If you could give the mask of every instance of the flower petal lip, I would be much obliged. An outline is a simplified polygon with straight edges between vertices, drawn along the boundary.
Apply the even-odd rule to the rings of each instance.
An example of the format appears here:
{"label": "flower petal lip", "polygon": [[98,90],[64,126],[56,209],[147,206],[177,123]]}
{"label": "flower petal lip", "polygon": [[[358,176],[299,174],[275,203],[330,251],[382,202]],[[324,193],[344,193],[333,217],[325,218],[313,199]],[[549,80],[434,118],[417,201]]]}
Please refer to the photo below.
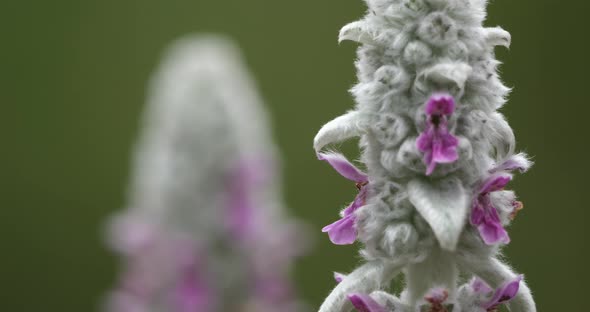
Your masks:
{"label": "flower petal lip", "polygon": [[519,275],[514,279],[507,282],[498,288],[495,292],[493,298],[489,302],[485,303],[483,307],[489,310],[497,307],[501,304],[508,302],[516,296],[519,290],[521,281],[524,279],[523,275]]}
{"label": "flower petal lip", "polygon": [[425,111],[427,115],[441,115],[450,116],[454,112],[455,108],[455,103],[454,99],[451,95],[443,93],[436,93],[431,96],[426,105]]}
{"label": "flower petal lip", "polygon": [[458,139],[449,132],[447,122],[447,117],[451,115],[455,109],[455,102],[452,96],[442,93],[436,93],[430,97],[426,104],[425,111],[427,118],[427,122],[426,129],[421,133],[416,142],[417,149],[424,154],[424,162],[427,166],[426,175],[430,175],[434,172],[437,164],[446,164],[456,162],[459,157],[457,149],[458,145]]}
{"label": "flower petal lip", "polygon": [[386,312],[387,310],[373,299],[371,296],[362,294],[351,294],[347,296],[351,302],[356,309],[361,312]]}
{"label": "flower petal lip", "polygon": [[332,243],[336,245],[348,245],[353,244],[356,240],[356,230],[354,227],[354,219],[353,215],[349,215],[329,225],[325,226],[322,230],[322,232],[327,232]]}
{"label": "flower petal lip", "polygon": [[342,154],[338,153],[318,153],[318,159],[328,162],[338,173],[349,180],[360,183],[368,182],[368,176],[363,172],[355,166],[348,161]]}

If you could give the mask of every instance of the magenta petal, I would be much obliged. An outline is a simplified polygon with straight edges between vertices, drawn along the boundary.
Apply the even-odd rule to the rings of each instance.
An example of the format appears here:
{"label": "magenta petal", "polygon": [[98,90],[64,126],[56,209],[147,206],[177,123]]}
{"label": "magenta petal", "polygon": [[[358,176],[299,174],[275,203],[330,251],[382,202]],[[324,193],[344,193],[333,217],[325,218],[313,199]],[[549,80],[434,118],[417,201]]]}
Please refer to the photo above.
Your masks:
{"label": "magenta petal", "polygon": [[352,294],[347,296],[351,302],[356,309],[361,312],[386,312],[386,309],[378,303],[371,297],[369,295],[359,294]]}
{"label": "magenta petal", "polygon": [[480,189],[479,193],[482,194],[489,193],[501,190],[511,181],[512,178],[513,177],[507,174],[495,174],[486,180]]}
{"label": "magenta petal", "polygon": [[484,219],[485,215],[485,213],[484,208],[477,204],[473,206],[470,219],[470,223],[473,225],[478,225],[482,223]]}
{"label": "magenta petal", "polygon": [[502,225],[498,214],[496,208],[490,207],[485,215],[483,223],[480,226],[480,233],[485,243],[489,245],[498,243],[502,243],[506,244],[510,242],[508,234]]}
{"label": "magenta petal", "polygon": [[339,283],[343,281],[346,276],[346,275],[343,274],[338,272],[334,272],[334,278],[337,283]]}
{"label": "magenta petal", "polygon": [[353,244],[356,240],[356,230],[354,227],[354,215],[349,215],[323,228],[321,232],[327,232],[332,243],[339,245],[348,245]]}
{"label": "magenta petal", "polygon": [[367,195],[367,187],[362,187],[358,194],[355,198],[353,202],[344,210],[344,216],[347,216],[352,214],[359,208],[363,206],[364,206]]}
{"label": "magenta petal", "polygon": [[519,290],[520,284],[524,276],[520,275],[513,280],[506,283],[497,289],[492,298],[489,302],[484,305],[484,308],[488,309],[492,309],[514,298],[517,294]]}
{"label": "magenta petal", "polygon": [[493,245],[499,243],[507,244],[511,241],[506,231],[503,227],[492,224],[484,223],[477,227],[483,240],[487,245]]}
{"label": "magenta petal", "polygon": [[440,142],[436,142],[433,146],[432,151],[433,149],[433,155],[432,157],[434,162],[439,163],[450,163],[455,162],[458,158],[457,145],[458,147],[458,140],[450,134],[446,134],[445,136],[441,138]]}
{"label": "magenta petal", "polygon": [[432,142],[432,134],[428,131],[424,131],[426,132],[421,133],[416,142],[418,150],[422,152],[426,152],[430,150],[431,150]]}
{"label": "magenta petal", "polygon": [[326,161],[340,174],[344,177],[350,180],[360,183],[367,182],[368,180],[368,176],[356,167],[345,158],[342,154],[336,153],[318,153],[318,158],[321,160]]}

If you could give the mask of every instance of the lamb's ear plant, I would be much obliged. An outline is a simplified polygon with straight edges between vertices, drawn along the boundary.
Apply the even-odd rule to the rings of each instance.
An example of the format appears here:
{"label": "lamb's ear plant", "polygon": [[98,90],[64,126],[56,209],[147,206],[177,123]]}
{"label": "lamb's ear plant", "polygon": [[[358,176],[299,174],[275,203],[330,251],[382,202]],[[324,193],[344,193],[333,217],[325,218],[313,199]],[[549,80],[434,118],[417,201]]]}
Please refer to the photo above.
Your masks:
{"label": "lamb's ear plant", "polygon": [[[327,162],[342,175],[357,184],[359,194],[350,206],[342,211],[342,219],[324,228],[334,244],[351,244],[356,241],[362,244],[361,253],[366,262],[349,274],[336,276],[339,282],[320,307],[319,312],[349,311],[355,307],[361,311],[461,311],[465,312],[494,311],[505,303],[511,312],[535,312],[536,306],[522,275],[516,273],[501,259],[500,248],[511,241],[505,229],[522,206],[512,191],[504,190],[514,171],[524,172],[532,165],[525,154],[515,152],[515,138],[512,130],[499,110],[503,105],[510,90],[499,80],[494,50],[498,46],[508,47],[511,40],[509,33],[499,27],[487,28],[482,26],[487,4],[485,0],[366,0],[368,10],[365,18],[342,27],[339,39],[360,42],[357,61],[358,81],[351,91],[357,101],[354,109],[326,124],[315,137],[314,146],[319,158]],[[322,151],[326,145],[360,136],[361,162],[367,171],[359,170],[340,154]],[[382,291],[403,272],[405,282],[403,290]]]}
{"label": "lamb's ear plant", "polygon": [[231,41],[211,34],[185,37],[173,44],[152,80],[141,135],[135,150],[127,208],[113,217],[108,228],[109,243],[122,257],[123,270],[116,288],[107,297],[104,311],[123,312],[301,311],[288,277],[292,261],[301,252],[299,224],[286,216],[280,186],[278,155],[271,139],[267,116],[252,79],[243,64],[238,51]]}

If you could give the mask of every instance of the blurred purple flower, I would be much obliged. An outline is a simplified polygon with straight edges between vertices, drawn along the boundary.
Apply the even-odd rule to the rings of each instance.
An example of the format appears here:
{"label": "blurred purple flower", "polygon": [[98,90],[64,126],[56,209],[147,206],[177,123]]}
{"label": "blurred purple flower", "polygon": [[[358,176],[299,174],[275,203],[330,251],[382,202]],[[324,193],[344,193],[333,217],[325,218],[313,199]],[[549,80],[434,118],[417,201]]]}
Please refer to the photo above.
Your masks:
{"label": "blurred purple flower", "polygon": [[177,284],[172,291],[172,304],[175,309],[172,311],[185,312],[213,311],[213,298],[215,297],[212,290],[204,278],[200,275],[196,266],[193,266],[182,272]]}
{"label": "blurred purple flower", "polygon": [[228,214],[227,218],[228,229],[234,236],[237,240],[242,240],[250,236],[252,233],[256,217],[255,215],[257,211],[253,197],[260,184],[264,183],[267,179],[269,169],[262,159],[258,160],[242,160],[230,175],[228,183]]}
{"label": "blurred purple flower", "polygon": [[417,139],[417,146],[420,151],[424,153],[424,161],[427,166],[426,175],[431,175],[438,163],[450,163],[455,162],[458,158],[458,154],[457,150],[458,142],[457,138],[450,134],[448,127],[448,117],[455,111],[455,103],[453,97],[447,94],[434,94],[429,100],[426,105],[425,110],[427,117],[427,124],[426,128]]}
{"label": "blurred purple flower", "polygon": [[368,176],[353,165],[341,154],[335,153],[320,153],[317,157],[321,160],[327,161],[337,172],[347,179],[355,182],[359,192],[355,199],[347,208],[343,210],[341,219],[323,228],[321,232],[327,232],[332,242],[337,245],[342,245],[353,244],[356,239],[357,234],[354,226],[355,220],[354,212],[365,204],[367,193]]}

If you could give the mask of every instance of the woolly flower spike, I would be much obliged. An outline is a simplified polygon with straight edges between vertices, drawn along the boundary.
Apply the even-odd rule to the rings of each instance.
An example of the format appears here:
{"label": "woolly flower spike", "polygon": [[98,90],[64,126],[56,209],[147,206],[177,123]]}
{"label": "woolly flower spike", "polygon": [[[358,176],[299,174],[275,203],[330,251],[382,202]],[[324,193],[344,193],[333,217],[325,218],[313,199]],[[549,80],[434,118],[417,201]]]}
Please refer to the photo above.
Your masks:
{"label": "woolly flower spike", "polygon": [[[404,275],[405,287],[399,300],[400,311],[415,311],[423,306],[432,307],[425,299],[433,288],[446,289],[449,303],[461,301],[457,294],[459,276],[478,276],[494,287],[517,275],[505,264],[499,260],[501,243],[508,243],[509,237],[505,228],[521,205],[513,191],[503,189],[512,176],[511,171],[525,171],[532,165],[525,155],[517,153],[515,136],[510,126],[498,109],[504,105],[510,89],[503,84],[498,74],[499,61],[495,59],[495,46],[509,46],[511,39],[509,33],[498,27],[487,28],[483,26],[487,0],[364,0],[369,9],[364,17],[345,26],[340,30],[339,41],[350,40],[360,43],[356,63],[358,83],[350,90],[357,104],[353,109],[325,124],[314,138],[315,153],[321,153],[326,146],[356,137],[360,139],[360,162],[368,174],[352,178],[348,172],[359,173],[350,163],[337,156],[339,165],[332,164],[341,174],[354,181],[371,181],[362,187],[355,201],[342,212],[342,219],[325,228],[336,243],[351,243],[356,240],[362,245],[360,253],[367,261],[345,277],[334,289],[319,308],[319,312],[345,312],[353,308],[346,296],[357,293],[372,295],[400,275]],[[508,307],[512,312],[536,312],[536,307],[529,288],[522,281]],[[481,312],[481,307],[475,307],[467,312]]]}
{"label": "woolly flower spike", "polygon": [[322,232],[328,232],[331,241],[335,244],[342,245],[352,244],[356,239],[356,231],[354,227],[355,219],[354,212],[365,204],[367,194],[368,176],[353,165],[341,154],[333,153],[327,154],[318,154],[319,159],[326,161],[339,173],[344,177],[356,183],[359,193],[351,204],[347,208],[343,210],[341,219],[323,228]]}
{"label": "woolly flower spike", "polygon": [[477,196],[474,200],[472,207],[471,220],[470,218],[471,224],[477,227],[482,238],[486,244],[490,245],[498,243],[502,243],[506,244],[510,242],[509,236],[503,227],[497,210],[491,202],[490,193],[502,190],[512,179],[510,175],[493,175],[485,181],[478,192]]}
{"label": "woolly flower spike", "polygon": [[427,116],[427,126],[425,130],[420,136],[417,141],[417,146],[420,151],[424,153],[424,161],[427,166],[426,174],[430,176],[438,163],[450,163],[455,162],[458,158],[457,148],[458,144],[457,138],[450,134],[448,128],[448,117],[454,112],[455,106],[454,100],[451,95],[443,94],[437,94],[432,96],[426,105],[425,109]]}
{"label": "woolly flower spike", "polygon": [[117,288],[109,294],[105,308],[107,312],[176,312],[255,311],[266,312],[301,311],[301,305],[295,297],[287,276],[294,258],[302,252],[301,229],[298,223],[287,218],[281,196],[277,153],[271,139],[266,114],[251,78],[243,65],[237,50],[230,41],[216,36],[191,36],[178,41],[173,45],[152,81],[142,134],[136,148],[131,181],[128,208],[114,217],[109,224],[109,243],[114,250],[121,254],[124,268]]}

